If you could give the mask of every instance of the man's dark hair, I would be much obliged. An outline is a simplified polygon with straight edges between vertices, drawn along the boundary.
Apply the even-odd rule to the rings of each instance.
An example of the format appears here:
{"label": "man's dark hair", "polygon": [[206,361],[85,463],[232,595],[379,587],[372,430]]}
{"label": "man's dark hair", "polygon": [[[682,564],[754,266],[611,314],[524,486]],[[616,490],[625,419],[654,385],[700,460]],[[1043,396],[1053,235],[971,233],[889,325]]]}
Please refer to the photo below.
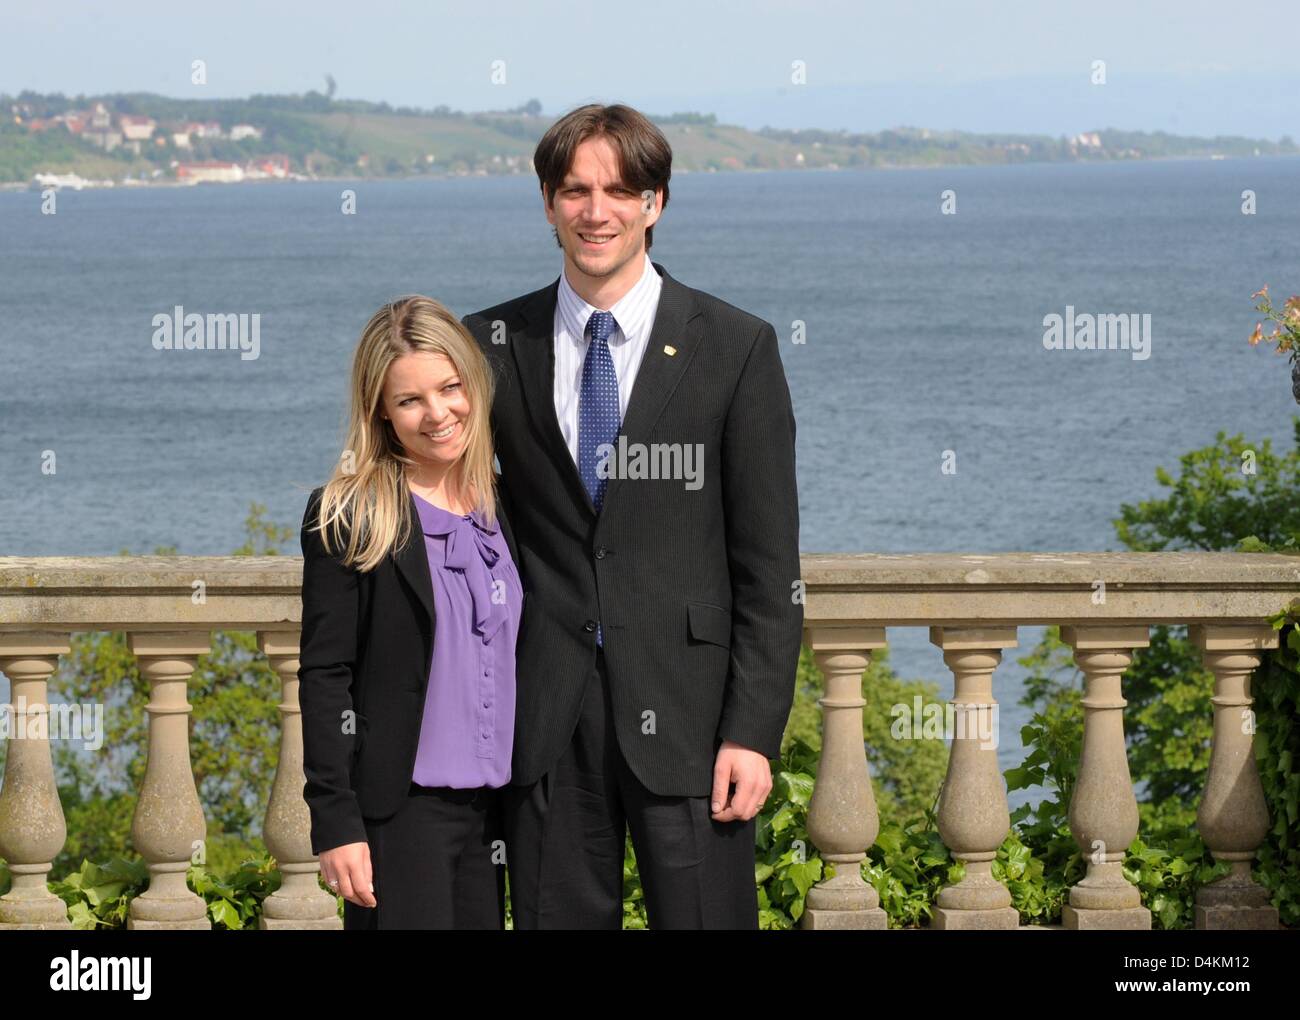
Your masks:
{"label": "man's dark hair", "polygon": [[[622,181],[639,192],[662,190],[662,204],[665,209],[669,198],[669,180],[671,173],[672,150],[665,136],[641,112],[622,104],[609,105],[591,104],[574,109],[551,125],[539,142],[532,159],[543,192],[552,208],[554,197],[570,169],[577,146],[591,137],[606,136],[618,155]],[[645,246],[648,252],[652,244],[653,225],[645,231]]]}

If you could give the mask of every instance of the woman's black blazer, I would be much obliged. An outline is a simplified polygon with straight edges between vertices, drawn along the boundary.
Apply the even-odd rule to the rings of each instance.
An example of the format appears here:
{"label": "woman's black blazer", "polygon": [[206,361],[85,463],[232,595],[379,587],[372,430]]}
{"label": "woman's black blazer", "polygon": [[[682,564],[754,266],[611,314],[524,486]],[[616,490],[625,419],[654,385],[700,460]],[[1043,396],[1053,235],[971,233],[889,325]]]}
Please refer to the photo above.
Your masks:
{"label": "woman's black blazer", "polygon": [[[299,686],[303,740],[304,798],[310,810],[312,854],[368,838],[362,820],[388,818],[404,803],[411,782],[433,646],[435,619],[431,576],[418,512],[411,496],[412,530],[407,542],[366,573],[342,565],[338,556],[327,554],[319,534],[309,529],[315,522],[323,486],[311,492],[299,537],[303,553],[302,616]],[[518,562],[513,538],[498,501],[497,518],[513,558]]]}

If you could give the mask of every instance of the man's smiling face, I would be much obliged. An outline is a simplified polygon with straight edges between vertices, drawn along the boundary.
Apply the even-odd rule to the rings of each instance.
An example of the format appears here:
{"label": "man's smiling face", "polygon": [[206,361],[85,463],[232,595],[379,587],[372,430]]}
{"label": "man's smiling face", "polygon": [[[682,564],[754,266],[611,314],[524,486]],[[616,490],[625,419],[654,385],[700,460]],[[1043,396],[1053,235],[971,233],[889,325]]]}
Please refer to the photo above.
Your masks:
{"label": "man's smiling face", "polygon": [[646,229],[657,221],[662,207],[662,191],[644,196],[622,180],[617,152],[605,136],[598,135],[585,140],[575,148],[572,164],[559,189],[544,199],[547,218],[554,227],[569,264],[577,271],[594,280],[615,276],[624,267],[639,277]]}

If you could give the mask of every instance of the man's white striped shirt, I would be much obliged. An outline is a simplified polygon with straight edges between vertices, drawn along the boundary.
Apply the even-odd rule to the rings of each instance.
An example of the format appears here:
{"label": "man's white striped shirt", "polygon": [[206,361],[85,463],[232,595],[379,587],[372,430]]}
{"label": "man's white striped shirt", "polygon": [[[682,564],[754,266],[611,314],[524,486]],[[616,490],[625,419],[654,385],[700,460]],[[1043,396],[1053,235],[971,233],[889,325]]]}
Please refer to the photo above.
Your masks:
{"label": "man's white striped shirt", "polygon": [[[553,398],[558,423],[575,464],[578,460],[579,401],[583,366],[590,341],[586,335],[586,324],[592,313],[598,310],[575,292],[562,271],[559,284],[554,321],[554,349],[555,373]],[[641,279],[608,310],[614,315],[616,328],[607,340],[618,380],[620,419],[624,421],[637,372],[648,344],[662,288],[662,280],[646,253]]]}

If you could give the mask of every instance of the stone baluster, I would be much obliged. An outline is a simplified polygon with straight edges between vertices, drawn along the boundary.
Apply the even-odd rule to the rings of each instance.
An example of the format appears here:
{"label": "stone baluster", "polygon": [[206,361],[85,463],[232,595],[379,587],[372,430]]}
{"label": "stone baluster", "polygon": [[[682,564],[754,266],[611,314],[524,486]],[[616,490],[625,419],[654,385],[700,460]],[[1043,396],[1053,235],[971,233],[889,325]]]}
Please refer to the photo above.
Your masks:
{"label": "stone baluster", "polygon": [[1147,626],[1100,625],[1061,627],[1061,639],[1073,648],[1075,661],[1085,676],[1083,744],[1076,783],[1069,806],[1070,830],[1088,861],[1086,876],[1069,891],[1069,902],[1063,909],[1063,925],[1068,929],[1151,929],[1151,912],[1141,905],[1140,893],[1122,874],[1122,863],[1140,825],[1137,804],[1128,766],[1123,727],[1122,675],[1132,661],[1132,650],[1149,645]]}
{"label": "stone baluster", "polygon": [[1004,649],[1017,647],[1016,628],[953,628],[937,626],[930,629],[930,640],[944,651],[944,660],[954,675],[953,730],[947,773],[939,800],[938,829],[952,856],[966,865],[963,880],[939,892],[931,926],[936,929],[1016,929],[1020,919],[1007,888],[992,876],[992,863],[1011,826],[1005,785],[998,764],[998,712],[992,689],[992,676]]}
{"label": "stone baluster", "polygon": [[70,652],[68,635],[55,633],[0,633],[0,669],[10,680],[9,736],[0,801],[0,856],[6,860],[12,879],[10,890],[0,900],[0,930],[71,928],[64,901],[49,891],[46,881],[54,859],[64,846],[68,834],[55,780],[49,736],[48,681],[57,668],[59,655]]}
{"label": "stone baluster", "polygon": [[211,929],[204,899],[189,889],[186,881],[189,864],[206,858],[198,853],[206,837],[206,823],[195,785],[189,749],[189,705],[186,687],[200,656],[210,651],[211,636],[208,631],[138,632],[128,635],[129,647],[150,687],[147,768],[132,822],[132,843],[147,863],[150,874],[149,888],[130,902],[128,929]]}
{"label": "stone baluster", "polygon": [[825,863],[833,866],[836,873],[809,890],[801,925],[807,929],[886,929],[887,919],[876,892],[861,876],[860,865],[879,832],[879,819],[870,777],[863,734],[862,676],[870,661],[870,650],[886,646],[884,628],[834,625],[808,628],[808,642],[825,677],[825,696],[818,701],[823,710],[823,738],[817,777],[808,813],[808,834]]}
{"label": "stone baluster", "polygon": [[276,859],[283,880],[279,889],[264,901],[261,929],[342,929],[335,897],[324,890],[318,882],[319,862],[311,851],[309,810],[303,796],[304,787],[302,725],[298,691],[300,631],[259,632],[259,645],[281,680],[281,729],[278,765],[264,822],[264,840],[269,852]]}
{"label": "stone baluster", "polygon": [[1196,929],[1278,929],[1279,911],[1271,905],[1269,893],[1251,876],[1251,862],[1269,827],[1269,816],[1253,750],[1254,718],[1252,710],[1251,675],[1261,661],[1261,650],[1278,647],[1278,635],[1270,625],[1222,625],[1191,626],[1191,641],[1202,650],[1203,663],[1215,675],[1213,740],[1209,770],[1197,819],[1198,830],[1217,861],[1229,863],[1231,873],[1197,891],[1194,912]]}

